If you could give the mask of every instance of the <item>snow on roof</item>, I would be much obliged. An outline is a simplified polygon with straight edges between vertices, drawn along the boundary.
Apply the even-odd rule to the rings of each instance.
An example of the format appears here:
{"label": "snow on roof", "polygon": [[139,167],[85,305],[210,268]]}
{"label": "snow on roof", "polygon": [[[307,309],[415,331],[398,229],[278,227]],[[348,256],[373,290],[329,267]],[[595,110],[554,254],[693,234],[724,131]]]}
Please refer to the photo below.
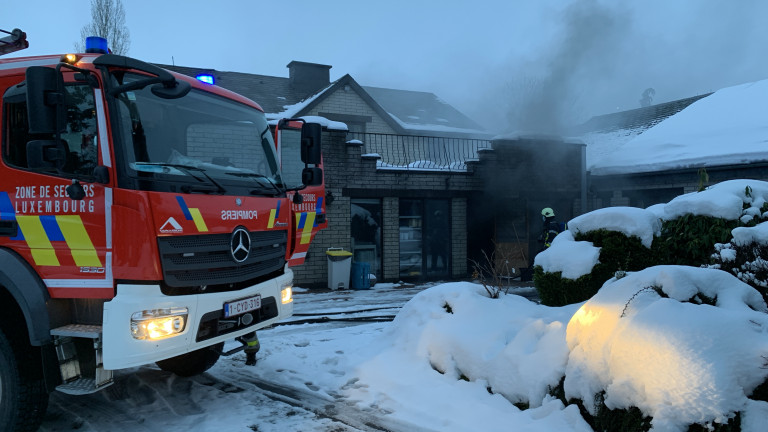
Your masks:
{"label": "snow on roof", "polygon": [[[762,206],[768,199],[768,182],[763,181],[738,179],[722,182],[709,187],[703,191],[680,195],[664,206],[664,219],[674,219],[686,214],[710,216],[732,220],[737,220],[746,214],[755,212],[759,213]],[[747,210],[743,208],[745,204],[749,204]],[[746,211],[751,208],[755,210]]]}
{"label": "snow on roof", "polygon": [[480,129],[472,129],[452,127],[441,124],[420,124],[402,121],[397,115],[390,113],[386,113],[389,115],[404,129],[408,130],[436,132],[457,133],[482,135],[483,136],[487,134],[487,133]]}
{"label": "snow on roof", "polygon": [[608,154],[588,163],[588,168],[596,175],[622,174],[745,163],[768,160],[768,148],[765,144],[768,139],[768,119],[765,115],[768,110],[768,80],[721,89],[707,97],[698,100],[683,110],[624,143],[620,143]]}
{"label": "snow on roof", "polygon": [[424,92],[364,86],[362,88],[402,127],[407,130],[412,130],[436,132],[445,132],[487,134],[481,126],[455,108],[432,93]]}
{"label": "snow on roof", "polygon": [[299,112],[311,103],[320,97],[336,83],[334,82],[329,85],[308,98],[294,104],[282,106],[282,110],[274,113],[266,113],[267,118],[271,120],[274,119],[292,118]]}

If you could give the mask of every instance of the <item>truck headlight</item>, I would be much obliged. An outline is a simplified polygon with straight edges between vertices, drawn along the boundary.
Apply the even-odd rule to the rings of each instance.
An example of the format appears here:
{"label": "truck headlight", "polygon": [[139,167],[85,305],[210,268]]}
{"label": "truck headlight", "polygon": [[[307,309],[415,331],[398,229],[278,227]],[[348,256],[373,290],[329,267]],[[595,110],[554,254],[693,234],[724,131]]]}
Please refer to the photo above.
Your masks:
{"label": "truck headlight", "polygon": [[281,293],[281,300],[282,304],[286,304],[291,302],[293,301],[292,294],[292,287],[289,285],[282,288]]}
{"label": "truck headlight", "polygon": [[132,314],[131,319],[131,334],[135,339],[144,340],[156,340],[171,337],[179,334],[184,331],[188,315],[188,310],[185,306],[184,308],[174,308],[146,310]]}

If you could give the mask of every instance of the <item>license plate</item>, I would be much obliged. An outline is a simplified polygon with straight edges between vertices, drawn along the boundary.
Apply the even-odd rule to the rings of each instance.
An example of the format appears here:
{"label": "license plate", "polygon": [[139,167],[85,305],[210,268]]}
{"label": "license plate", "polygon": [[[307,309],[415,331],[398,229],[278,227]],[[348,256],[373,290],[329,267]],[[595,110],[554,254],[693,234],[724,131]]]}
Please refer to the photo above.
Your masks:
{"label": "license plate", "polygon": [[254,296],[229,302],[224,303],[224,317],[227,318],[243,314],[261,308],[261,296],[259,295]]}

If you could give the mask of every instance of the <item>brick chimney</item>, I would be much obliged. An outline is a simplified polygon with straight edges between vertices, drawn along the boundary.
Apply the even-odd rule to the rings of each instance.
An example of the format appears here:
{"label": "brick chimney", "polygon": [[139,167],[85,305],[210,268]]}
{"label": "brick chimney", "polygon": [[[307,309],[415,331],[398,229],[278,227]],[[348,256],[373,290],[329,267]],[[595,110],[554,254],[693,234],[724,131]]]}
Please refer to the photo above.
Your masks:
{"label": "brick chimney", "polygon": [[330,84],[329,69],[333,66],[297,61],[292,61],[287,66],[289,69],[289,81],[291,87],[298,91],[310,94],[314,93]]}

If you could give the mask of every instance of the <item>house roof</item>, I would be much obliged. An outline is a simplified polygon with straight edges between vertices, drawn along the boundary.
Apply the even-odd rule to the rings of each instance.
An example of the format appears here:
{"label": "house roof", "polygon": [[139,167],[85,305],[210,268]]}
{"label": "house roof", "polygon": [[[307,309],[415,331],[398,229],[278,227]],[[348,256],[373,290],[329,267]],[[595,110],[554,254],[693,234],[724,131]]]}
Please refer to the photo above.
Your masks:
{"label": "house roof", "polygon": [[251,99],[256,102],[268,113],[278,113],[284,111],[284,106],[295,104],[312,96],[312,92],[303,91],[291,86],[289,78],[271,76],[237,72],[218,71],[214,69],[177,66],[159,64],[158,66],[175,72],[194,77],[202,73],[214,75],[215,84]]}
{"label": "house roof", "polygon": [[679,112],[698,100],[710,95],[711,93],[705,94],[668,102],[635,109],[602,115],[593,117],[581,125],[577,126],[575,132],[578,134],[592,132],[608,132],[620,130],[643,129],[647,129],[659,123],[665,119]]}
{"label": "house roof", "polygon": [[651,128],[629,141],[621,144],[603,158],[595,160],[591,168],[593,175],[603,175],[643,173],[693,168],[752,164],[768,162],[768,149],[765,145],[768,135],[768,120],[764,114],[768,109],[768,79],[721,89],[705,98],[701,98],[683,110]]}
{"label": "house roof", "polygon": [[636,109],[596,116],[584,123],[573,128],[568,132],[573,136],[577,137],[587,145],[586,150],[587,168],[591,170],[597,162],[608,157],[624,144],[668,118],[673,116],[697,101],[710,95],[711,93],[696,96]]}
{"label": "house roof", "polygon": [[158,64],[163,68],[193,77],[203,73],[213,75],[216,85],[238,93],[255,101],[272,117],[292,117],[306,115],[327,96],[348,85],[398,134],[484,137],[488,135],[483,128],[468,117],[432,93],[361,86],[348,74],[322,88],[318,88],[313,91],[302,91],[292,84],[289,78],[234,72],[219,71],[212,69]]}
{"label": "house roof", "polygon": [[391,89],[367,86],[363,86],[364,90],[405,130],[432,132],[467,133],[485,133],[482,127],[465,115],[446,102],[442,100],[432,93],[426,92]]}

